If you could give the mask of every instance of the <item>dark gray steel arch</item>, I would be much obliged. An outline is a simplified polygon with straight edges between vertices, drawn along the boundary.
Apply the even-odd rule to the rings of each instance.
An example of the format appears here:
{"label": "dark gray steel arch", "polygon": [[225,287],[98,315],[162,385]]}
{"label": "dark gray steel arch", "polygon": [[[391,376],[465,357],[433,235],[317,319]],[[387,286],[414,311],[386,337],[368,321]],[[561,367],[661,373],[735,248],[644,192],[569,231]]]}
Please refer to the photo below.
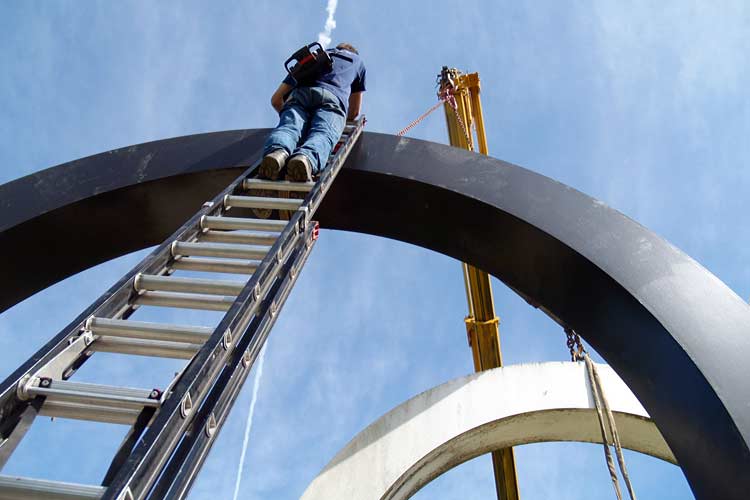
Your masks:
{"label": "dark gray steel arch", "polygon": [[[461,259],[489,272],[562,323],[579,331],[624,379],[650,413],[675,454],[697,498],[746,498],[750,487],[750,390],[750,307],[718,279],[685,254],[629,218],[578,191],[520,167],[439,144],[367,132],[356,147],[317,215],[323,227],[363,232],[405,241]],[[100,154],[48,169],[0,186],[0,253],[5,285],[0,293],[0,311],[49,285],[90,266],[163,240],[205,201],[237,175],[240,167],[258,159],[266,129],[203,134],[147,143]]]}

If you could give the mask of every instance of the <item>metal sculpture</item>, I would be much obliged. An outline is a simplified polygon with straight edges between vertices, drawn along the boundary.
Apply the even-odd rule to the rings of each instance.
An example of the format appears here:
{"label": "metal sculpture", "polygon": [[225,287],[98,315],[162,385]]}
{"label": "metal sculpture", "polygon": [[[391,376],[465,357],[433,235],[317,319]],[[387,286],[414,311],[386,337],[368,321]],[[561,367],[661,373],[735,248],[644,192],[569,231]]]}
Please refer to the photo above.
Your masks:
{"label": "metal sculpture", "polygon": [[[323,227],[363,232],[406,241],[457,258],[492,274],[559,323],[577,331],[608,361],[648,410],[678,460],[697,498],[742,498],[750,488],[750,414],[744,387],[750,376],[750,307],[711,273],[663,239],[606,205],[549,178],[501,161],[433,143],[368,132],[357,145],[317,215]],[[161,241],[200,205],[232,180],[238,168],[258,158],[265,129],[202,134],[132,146],[51,168],[0,186],[0,256],[5,267],[0,309],[5,309],[49,285],[90,266]],[[86,245],[56,245],[60,241],[80,241]],[[104,232],[108,238],[91,238]]]}
{"label": "metal sculpture", "polygon": [[[430,481],[463,462],[498,449],[525,444],[555,441],[573,441],[601,443],[595,408],[590,396],[583,363],[549,362],[501,367],[456,379],[417,395],[388,412],[357,435],[336,455],[311,483],[302,496],[301,500],[323,500],[333,498],[377,498],[383,500],[401,500],[409,498]],[[600,365],[599,370],[626,447],[671,462],[674,458],[659,432],[635,397],[609,367]]]}

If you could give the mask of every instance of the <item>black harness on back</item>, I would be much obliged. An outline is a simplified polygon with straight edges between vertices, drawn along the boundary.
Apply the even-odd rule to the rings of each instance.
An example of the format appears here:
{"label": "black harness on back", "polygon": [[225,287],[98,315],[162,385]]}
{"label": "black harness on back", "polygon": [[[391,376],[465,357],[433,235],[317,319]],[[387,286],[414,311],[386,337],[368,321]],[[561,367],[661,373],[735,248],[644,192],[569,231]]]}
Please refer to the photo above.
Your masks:
{"label": "black harness on back", "polygon": [[326,51],[318,42],[314,42],[299,49],[289,58],[285,61],[284,66],[287,71],[296,82],[298,86],[311,86],[322,76],[332,71],[333,67],[332,57],[337,57],[353,63],[353,59],[339,53]]}

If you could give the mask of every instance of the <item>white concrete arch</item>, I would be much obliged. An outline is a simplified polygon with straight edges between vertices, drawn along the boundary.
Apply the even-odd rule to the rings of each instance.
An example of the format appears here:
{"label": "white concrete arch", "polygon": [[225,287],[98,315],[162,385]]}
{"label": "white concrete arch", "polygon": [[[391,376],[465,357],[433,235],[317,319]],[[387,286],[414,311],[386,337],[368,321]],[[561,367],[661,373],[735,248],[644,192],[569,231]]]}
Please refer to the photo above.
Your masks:
{"label": "white concrete arch", "polygon": [[[387,413],[364,430],[342,449],[308,487],[301,498],[305,500],[358,499],[406,499],[439,475],[466,461],[499,448],[539,442],[570,441],[601,443],[601,437],[583,363],[551,362],[509,366],[455,379],[416,396]],[[649,416],[629,389],[608,366],[597,364],[610,406],[614,412],[623,447],[675,463],[674,456]]]}

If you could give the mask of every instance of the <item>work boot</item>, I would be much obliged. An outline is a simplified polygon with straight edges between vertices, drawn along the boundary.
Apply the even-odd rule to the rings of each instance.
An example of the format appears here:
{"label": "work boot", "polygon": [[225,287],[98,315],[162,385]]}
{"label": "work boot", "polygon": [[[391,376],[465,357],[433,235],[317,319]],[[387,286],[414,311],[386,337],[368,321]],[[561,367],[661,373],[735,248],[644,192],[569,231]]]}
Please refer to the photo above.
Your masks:
{"label": "work boot", "polygon": [[289,155],[284,149],[277,149],[264,156],[259,169],[258,177],[264,179],[273,180],[277,180],[281,171],[284,166]]}
{"label": "work boot", "polygon": [[305,155],[297,154],[290,158],[287,165],[287,179],[296,182],[312,182],[312,168],[309,160]]}
{"label": "work boot", "polygon": [[[276,191],[269,190],[263,189],[251,189],[247,191],[249,196],[274,198],[277,197]],[[274,210],[267,208],[251,208],[250,210],[255,218],[263,219],[267,219],[271,218]]]}

